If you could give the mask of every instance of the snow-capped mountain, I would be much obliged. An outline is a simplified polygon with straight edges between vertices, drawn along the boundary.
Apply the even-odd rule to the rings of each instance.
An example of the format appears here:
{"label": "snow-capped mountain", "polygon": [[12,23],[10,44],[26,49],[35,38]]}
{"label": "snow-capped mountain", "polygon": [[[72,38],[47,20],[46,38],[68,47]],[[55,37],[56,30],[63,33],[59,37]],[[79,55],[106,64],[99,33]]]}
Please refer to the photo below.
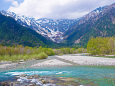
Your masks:
{"label": "snow-capped mountain", "polygon": [[[72,29],[76,27],[78,26],[89,22],[92,21],[91,23],[94,24],[96,20],[97,21],[99,18],[103,17],[103,16],[107,11],[108,13],[107,9],[108,10],[112,7],[113,7],[114,3],[113,5],[109,7],[108,6],[100,7],[92,11],[86,15],[80,18],[76,19],[52,19],[44,18],[36,19],[31,17],[21,16],[16,14],[12,12],[5,11],[1,11],[2,14],[6,16],[9,16],[13,18],[20,24],[26,27],[28,27],[34,30],[38,33],[47,38],[50,39],[55,42],[59,43],[63,41],[65,39],[70,35],[71,35],[70,32],[71,34],[74,30]],[[75,27],[73,27],[74,25]]]}
{"label": "snow-capped mountain", "polygon": [[5,11],[1,11],[2,14],[6,16],[9,16],[13,18],[20,24],[26,27],[28,27],[34,30],[38,33],[47,38],[49,38],[53,41],[59,43],[63,40],[63,33],[68,30],[70,26],[74,24],[74,23],[78,21],[78,19],[61,19],[55,20],[57,19],[51,19],[43,18],[37,19],[29,17],[24,16],[20,16],[12,12]]}
{"label": "snow-capped mountain", "polygon": [[[97,19],[104,14],[101,12],[104,12],[103,11],[105,7],[100,7],[96,9],[87,14],[79,19],[79,21],[77,22],[79,25],[87,22],[88,21],[93,19],[94,21],[99,20]],[[102,13],[103,14],[102,15],[99,14],[101,14]]]}
{"label": "snow-capped mountain", "polygon": [[64,37],[65,41],[77,44],[85,45],[91,37],[109,37],[114,36],[115,32],[115,3],[112,4],[107,6],[101,7],[98,8],[92,11],[86,15],[80,18],[75,25],[74,25],[67,31],[66,32],[65,34],[64,32]]}

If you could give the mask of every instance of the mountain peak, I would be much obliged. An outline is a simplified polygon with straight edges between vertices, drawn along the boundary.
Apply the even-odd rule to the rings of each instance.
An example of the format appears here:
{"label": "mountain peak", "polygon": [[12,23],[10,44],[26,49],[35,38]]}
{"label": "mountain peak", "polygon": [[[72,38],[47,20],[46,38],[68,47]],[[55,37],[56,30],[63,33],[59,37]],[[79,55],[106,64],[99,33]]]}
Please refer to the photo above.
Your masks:
{"label": "mountain peak", "polygon": [[88,40],[92,37],[99,37],[97,36],[103,37],[107,37],[114,36],[115,32],[115,14],[114,16],[115,12],[115,4],[112,4],[112,5],[101,7],[98,8],[92,11],[88,14],[79,19],[79,21],[70,28],[64,35],[65,39],[68,43],[69,40],[69,42],[78,44],[79,42],[82,45],[86,44]]}
{"label": "mountain peak", "polygon": [[[9,16],[13,18],[21,25],[25,27],[28,27],[35,31],[39,34],[40,34],[46,38],[52,40],[54,42],[60,43],[64,41],[66,39],[72,39],[71,42],[74,40],[74,42],[78,43],[78,41],[77,41],[78,39],[80,44],[80,40],[84,37],[84,35],[88,33],[89,28],[92,29],[91,27],[92,27],[98,23],[97,21],[98,21],[106,15],[109,15],[108,19],[112,18],[111,19],[111,20],[114,25],[115,21],[114,16],[110,13],[115,11],[115,3],[112,3],[114,4],[108,6],[100,7],[92,11],[86,15],[80,18],[76,19],[55,19],[41,18],[37,19],[29,17],[24,16],[20,16],[12,12],[5,11],[1,11],[2,14],[6,16]],[[76,37],[77,38],[76,41],[72,38],[75,38]],[[92,28],[97,30],[97,27]],[[76,34],[75,37],[72,37],[75,36],[72,34]],[[105,34],[103,34],[103,31],[102,34],[105,35],[106,33],[105,31]],[[104,26],[102,27],[106,27],[108,26]],[[113,11],[111,11],[112,9]],[[114,14],[115,14],[114,12],[113,15]],[[110,16],[111,15],[113,16]]]}
{"label": "mountain peak", "polygon": [[9,16],[13,18],[20,24],[23,26],[28,27],[34,30],[38,33],[47,38],[48,38],[53,41],[59,43],[63,40],[63,36],[62,36],[64,32],[68,30],[69,29],[69,25],[70,26],[78,20],[76,19],[71,20],[73,19],[62,19],[58,20],[54,19],[43,18],[37,19],[29,17],[21,16],[18,15],[12,12],[5,11],[1,11],[2,14],[6,16]]}

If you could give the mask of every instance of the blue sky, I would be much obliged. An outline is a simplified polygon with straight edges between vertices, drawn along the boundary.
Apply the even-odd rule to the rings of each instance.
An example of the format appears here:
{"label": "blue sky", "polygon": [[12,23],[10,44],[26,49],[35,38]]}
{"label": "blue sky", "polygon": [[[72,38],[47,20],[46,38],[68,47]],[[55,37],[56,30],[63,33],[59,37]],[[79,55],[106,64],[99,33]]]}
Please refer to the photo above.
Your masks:
{"label": "blue sky", "polygon": [[7,10],[9,11],[17,13],[15,14],[23,15],[36,18],[53,18],[57,19],[68,18],[73,19],[81,17],[86,14],[99,7],[106,6],[104,5],[109,5],[115,2],[114,0],[0,0],[0,10]]}
{"label": "blue sky", "polygon": [[6,3],[5,0],[0,0],[0,10],[6,10],[10,7],[11,3],[9,2]]}
{"label": "blue sky", "polygon": [[[13,0],[0,0],[0,10],[7,10],[11,7],[9,6],[12,6],[12,2]],[[15,0],[16,1],[20,4],[21,3],[25,0]]]}

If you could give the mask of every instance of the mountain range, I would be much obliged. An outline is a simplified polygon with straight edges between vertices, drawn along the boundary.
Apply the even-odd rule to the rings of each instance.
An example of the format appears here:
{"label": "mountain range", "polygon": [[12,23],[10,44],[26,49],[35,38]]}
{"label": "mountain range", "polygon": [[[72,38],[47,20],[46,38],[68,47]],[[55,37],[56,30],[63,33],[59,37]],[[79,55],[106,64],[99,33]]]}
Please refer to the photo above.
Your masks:
{"label": "mountain range", "polygon": [[29,28],[25,27],[24,27],[16,22],[13,18],[6,16],[5,16],[1,14],[0,15],[0,44],[2,45],[6,45],[10,46],[17,45],[29,46],[33,47],[37,46],[35,47],[39,46],[43,46],[45,47],[54,45],[55,44],[51,41],[47,39],[41,35],[37,33],[35,33],[37,32]]}
{"label": "mountain range", "polygon": [[[84,16],[80,18],[76,19],[53,19],[43,18],[37,19],[29,17],[18,15],[12,12],[5,11],[1,11],[0,14],[0,43],[5,44],[13,44],[11,43],[12,41],[14,45],[16,43],[25,45],[30,46],[39,46],[53,45],[62,43],[64,45],[80,45],[85,46],[90,38],[93,37],[106,37],[115,36],[115,3],[112,3],[114,4],[108,6],[100,7],[96,9]],[[10,32],[9,33],[9,34],[6,33]],[[6,40],[8,41],[5,41]],[[25,43],[22,43],[23,42]]]}
{"label": "mountain range", "polygon": [[75,23],[78,19],[53,19],[43,18],[37,19],[29,17],[16,15],[15,13],[6,11],[1,11],[2,14],[6,16],[9,16],[16,20],[20,25],[30,28],[34,30],[39,34],[40,34],[45,37],[48,38],[54,42],[61,43],[59,42],[63,41],[63,33],[67,31],[71,25]]}
{"label": "mountain range", "polygon": [[65,41],[66,39],[67,43],[71,44],[75,44],[86,45],[88,41],[91,37],[108,37],[115,36],[115,3],[112,3],[114,4],[108,6],[100,7],[94,10],[88,14],[84,16],[76,22],[77,23],[73,25],[69,30],[64,33]]}

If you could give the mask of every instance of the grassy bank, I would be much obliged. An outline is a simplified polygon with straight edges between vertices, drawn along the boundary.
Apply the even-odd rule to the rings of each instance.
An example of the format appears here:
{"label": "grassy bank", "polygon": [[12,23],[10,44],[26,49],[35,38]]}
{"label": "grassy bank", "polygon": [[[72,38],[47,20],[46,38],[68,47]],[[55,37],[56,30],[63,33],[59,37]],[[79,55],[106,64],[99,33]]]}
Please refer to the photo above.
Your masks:
{"label": "grassy bank", "polygon": [[56,55],[73,54],[82,53],[90,53],[92,55],[96,56],[100,56],[108,58],[115,58],[115,56],[106,56],[109,55],[115,55],[115,38],[111,37],[109,38],[108,36],[107,38],[97,37],[98,38],[93,38],[90,40],[89,41],[87,47],[87,49],[81,48],[62,48],[54,49],[50,48],[36,47],[25,47],[21,45],[15,46],[9,46],[11,47],[5,46],[0,46],[0,61],[15,61],[26,60],[37,59],[37,60],[41,59],[45,59],[49,56]]}
{"label": "grassy bank", "polygon": [[0,56],[0,60],[3,61],[12,61],[13,62],[22,60],[26,60],[37,59],[37,60],[41,59],[45,59],[49,56],[43,52],[38,54],[22,55],[13,55],[9,56],[11,55],[6,55]]}
{"label": "grassy bank", "polygon": [[37,47],[39,48],[35,47],[24,47],[20,45],[16,46],[8,47],[4,46],[0,46],[0,61],[11,61],[13,62],[22,60],[26,60],[37,59],[37,60],[41,59],[45,59],[49,56],[56,55],[71,54],[81,53],[85,53],[87,50],[83,48],[77,48],[79,49],[73,48],[65,48],[53,49],[49,48]]}
{"label": "grassy bank", "polygon": [[14,48],[14,46],[12,47],[0,46],[0,61],[14,61],[12,62],[16,61],[25,60],[38,59],[36,60],[41,59],[46,59],[47,57],[55,54],[53,50],[54,49],[49,48],[45,48],[39,47],[40,48],[32,47],[34,48],[30,47],[24,47],[20,45],[19,46],[15,46]]}
{"label": "grassy bank", "polygon": [[115,55],[115,38],[113,37],[109,37],[111,38],[107,37],[108,38],[97,37],[98,38],[93,38],[90,40],[89,41],[87,47],[87,49],[81,48],[62,48],[54,49],[50,48],[36,47],[25,47],[21,45],[8,47],[9,46],[0,46],[0,61],[16,61],[25,60],[38,59],[36,60],[41,59],[45,59],[49,56],[56,55],[73,54],[82,53],[90,53],[91,55],[98,56],[96,55],[108,58],[115,58],[115,56],[105,56],[108,55]]}
{"label": "grassy bank", "polygon": [[115,56],[97,56],[95,57],[99,57],[110,58],[115,58]]}

